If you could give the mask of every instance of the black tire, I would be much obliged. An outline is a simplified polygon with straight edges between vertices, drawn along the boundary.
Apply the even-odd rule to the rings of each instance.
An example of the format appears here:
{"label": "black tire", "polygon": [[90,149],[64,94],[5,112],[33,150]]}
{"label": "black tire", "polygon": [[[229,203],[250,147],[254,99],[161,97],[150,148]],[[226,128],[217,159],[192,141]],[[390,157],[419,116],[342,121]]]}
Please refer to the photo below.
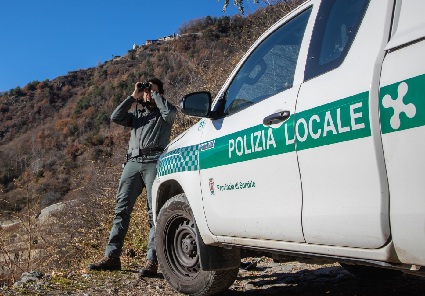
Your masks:
{"label": "black tire", "polygon": [[237,276],[239,268],[216,271],[205,271],[201,269],[196,236],[196,224],[191,209],[187,200],[185,194],[179,194],[167,201],[161,209],[157,219],[156,234],[155,240],[156,242],[157,255],[164,277],[173,289],[181,293],[189,295],[211,295],[219,293],[229,288],[233,283]]}
{"label": "black tire", "polygon": [[371,266],[355,265],[340,263],[343,268],[355,276],[360,279],[367,280],[384,280],[393,279],[402,275],[403,273],[402,271],[382,268]]}

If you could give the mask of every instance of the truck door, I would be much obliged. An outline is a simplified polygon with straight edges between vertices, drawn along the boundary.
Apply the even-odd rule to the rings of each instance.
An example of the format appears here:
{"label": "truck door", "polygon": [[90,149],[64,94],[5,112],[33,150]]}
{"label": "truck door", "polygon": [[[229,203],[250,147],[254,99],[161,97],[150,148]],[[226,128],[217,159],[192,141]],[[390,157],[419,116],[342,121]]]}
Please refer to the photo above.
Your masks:
{"label": "truck door", "polygon": [[381,65],[384,55],[384,47],[388,40],[393,5],[392,1],[349,0],[345,1],[328,0],[322,1],[314,27],[305,72],[305,81],[301,86],[296,109],[296,143],[303,190],[303,202],[302,221],[306,243],[365,248],[379,248],[387,242],[390,237],[388,188],[384,164],[378,117],[378,88]]}
{"label": "truck door", "polygon": [[425,109],[425,61],[424,57],[425,47],[425,20],[422,13],[425,9],[425,1],[402,1],[398,1],[399,13],[393,27],[392,38],[386,48],[387,52],[382,69],[380,96],[381,100],[380,109],[380,115],[385,161],[388,174],[389,189],[391,198],[390,210],[392,237],[397,254],[400,260],[405,263],[425,265],[425,233],[424,229],[425,221]]}
{"label": "truck door", "polygon": [[227,236],[304,242],[301,227],[301,211],[302,203],[301,186],[293,135],[293,124],[296,98],[299,89],[295,77],[299,53],[310,14],[311,8],[305,6],[296,12],[295,18],[283,24],[276,25],[266,37],[255,45],[255,49],[251,52],[222,92],[225,103],[225,115],[223,119],[205,121],[202,142],[200,146],[200,174],[204,208],[208,226],[213,234],[220,236]]}

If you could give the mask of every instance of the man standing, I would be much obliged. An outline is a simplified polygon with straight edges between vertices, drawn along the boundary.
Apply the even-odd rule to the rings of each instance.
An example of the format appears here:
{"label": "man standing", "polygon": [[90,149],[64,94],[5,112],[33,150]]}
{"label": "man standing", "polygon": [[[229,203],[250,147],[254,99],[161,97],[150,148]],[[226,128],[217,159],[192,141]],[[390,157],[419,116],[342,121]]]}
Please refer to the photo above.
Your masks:
{"label": "man standing", "polygon": [[[127,97],[114,111],[111,116],[111,120],[116,123],[131,128],[131,135],[129,143],[127,162],[122,173],[116,197],[115,216],[105,252],[105,257],[87,267],[92,270],[117,270],[121,269],[120,257],[125,236],[129,227],[130,218],[136,199],[145,187],[146,188],[150,229],[148,240],[148,248],[146,265],[140,272],[140,277],[147,277],[156,276],[158,267],[154,238],[155,232],[152,209],[152,185],[157,173],[157,162],[159,157],[169,141],[172,125],[176,116],[176,108],[163,97],[163,84],[158,78],[153,78],[143,83],[136,83],[135,88],[131,96]],[[135,102],[137,108],[132,112],[128,111]],[[137,107],[139,102],[142,106],[141,111]]]}

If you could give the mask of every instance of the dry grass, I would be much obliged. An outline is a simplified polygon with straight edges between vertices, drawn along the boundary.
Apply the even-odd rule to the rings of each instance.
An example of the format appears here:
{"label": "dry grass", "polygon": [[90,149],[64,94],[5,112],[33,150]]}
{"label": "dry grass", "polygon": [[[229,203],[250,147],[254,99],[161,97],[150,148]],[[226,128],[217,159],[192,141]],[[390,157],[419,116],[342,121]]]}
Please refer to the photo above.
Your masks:
{"label": "dry grass", "polygon": [[[45,273],[59,272],[68,273],[72,271],[83,273],[87,264],[96,260],[103,256],[113,217],[113,212],[115,204],[115,194],[121,172],[118,165],[106,167],[99,163],[92,162],[92,173],[89,178],[85,180],[81,187],[73,191],[69,198],[59,210],[53,212],[47,217],[43,218],[38,215],[36,209],[25,209],[25,214],[15,218],[20,222],[12,227],[0,227],[0,283],[9,284],[16,281],[23,272],[35,270]],[[147,247],[148,225],[145,190],[135,204],[129,230],[124,244],[123,265],[140,264],[144,257]],[[31,191],[26,189],[26,194],[31,195]]]}

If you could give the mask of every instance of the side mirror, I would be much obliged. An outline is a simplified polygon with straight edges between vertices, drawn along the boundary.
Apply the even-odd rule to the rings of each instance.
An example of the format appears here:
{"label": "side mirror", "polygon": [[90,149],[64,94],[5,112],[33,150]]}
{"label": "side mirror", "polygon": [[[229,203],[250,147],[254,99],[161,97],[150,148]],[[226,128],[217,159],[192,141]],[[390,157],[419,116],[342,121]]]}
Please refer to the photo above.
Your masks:
{"label": "side mirror", "polygon": [[196,92],[188,94],[182,97],[179,103],[182,113],[190,116],[201,117],[210,117],[210,110],[212,102],[211,96],[210,92],[203,91],[201,92]]}

